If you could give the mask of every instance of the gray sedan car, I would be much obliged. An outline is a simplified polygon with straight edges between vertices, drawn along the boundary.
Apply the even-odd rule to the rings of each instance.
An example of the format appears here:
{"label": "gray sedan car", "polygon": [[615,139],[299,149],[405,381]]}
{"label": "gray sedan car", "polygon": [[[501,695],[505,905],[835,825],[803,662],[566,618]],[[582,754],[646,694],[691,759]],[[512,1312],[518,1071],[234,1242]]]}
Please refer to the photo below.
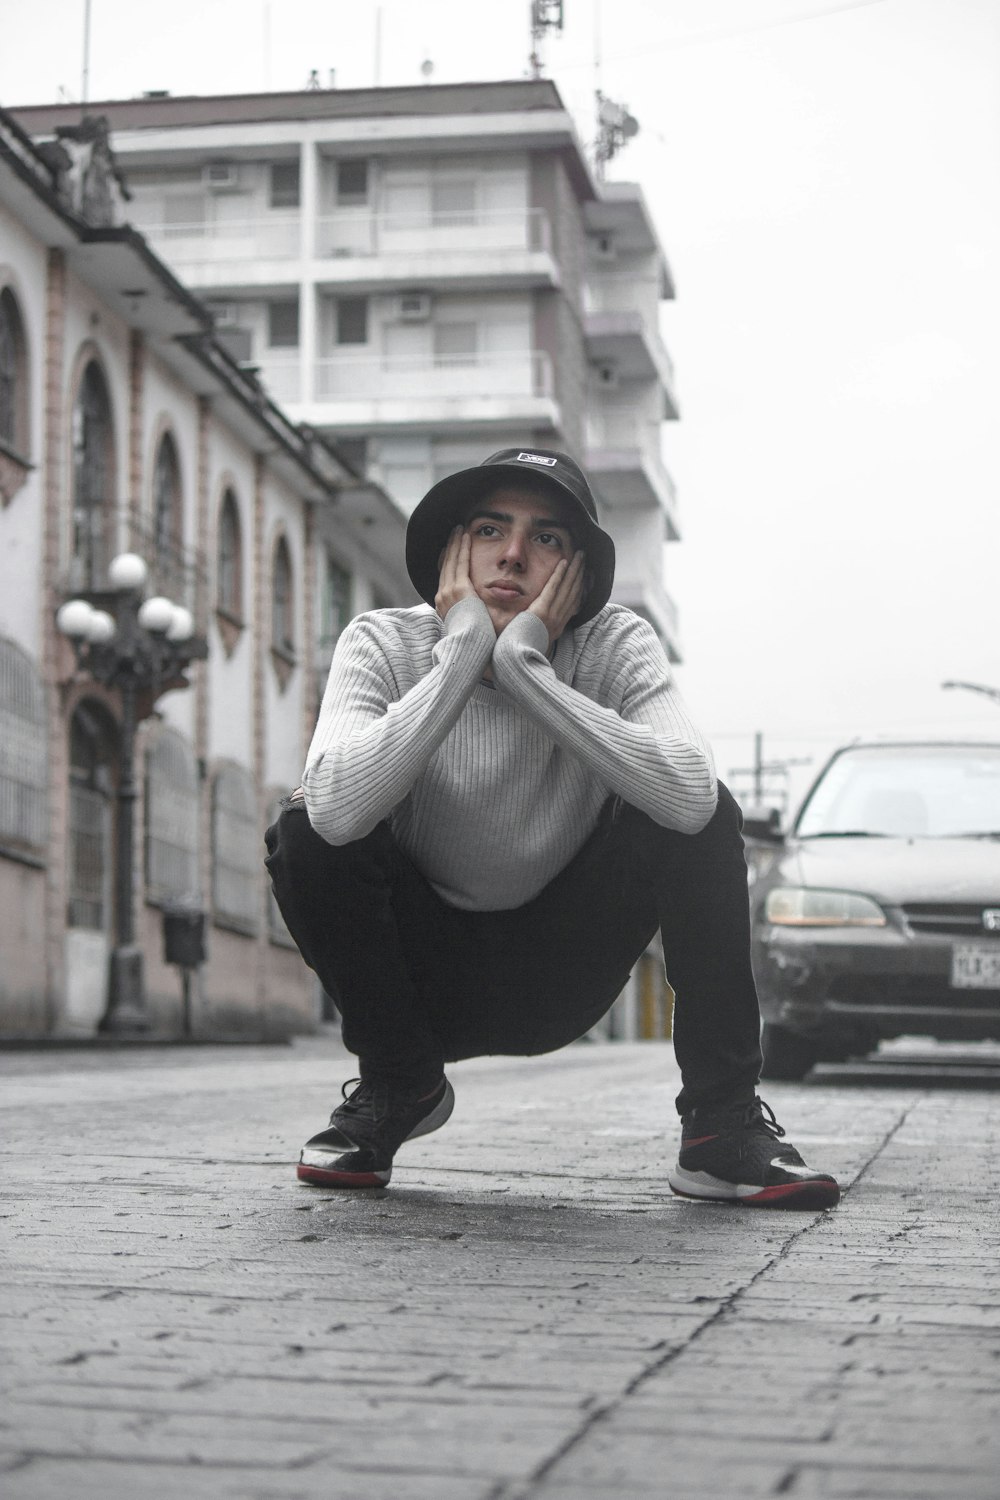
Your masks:
{"label": "gray sedan car", "polygon": [[750,851],[753,957],[764,1022],[765,1078],[800,1078],[819,1060],[837,1061],[868,1052],[881,1040],[909,1033],[941,1039],[1000,1039],[1000,742],[929,740],[917,742],[859,741],[836,752],[820,774],[786,835],[750,815],[746,828]]}

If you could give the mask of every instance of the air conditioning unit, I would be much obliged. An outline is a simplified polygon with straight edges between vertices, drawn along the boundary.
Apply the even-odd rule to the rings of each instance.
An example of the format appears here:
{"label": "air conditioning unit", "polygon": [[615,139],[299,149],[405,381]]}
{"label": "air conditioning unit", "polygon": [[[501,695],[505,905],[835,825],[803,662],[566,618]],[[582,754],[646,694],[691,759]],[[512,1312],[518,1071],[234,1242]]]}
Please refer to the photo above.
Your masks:
{"label": "air conditioning unit", "polygon": [[240,183],[238,166],[234,163],[228,162],[210,162],[203,167],[202,178],[204,185],[213,191],[220,192],[235,190],[239,188]]}
{"label": "air conditioning unit", "polygon": [[617,246],[613,234],[605,233],[595,237],[593,241],[594,258],[600,261],[609,262],[617,259]]}
{"label": "air conditioning unit", "polygon": [[425,322],[430,318],[432,309],[432,299],[429,293],[402,293],[395,299],[395,314],[397,319],[402,322]]}

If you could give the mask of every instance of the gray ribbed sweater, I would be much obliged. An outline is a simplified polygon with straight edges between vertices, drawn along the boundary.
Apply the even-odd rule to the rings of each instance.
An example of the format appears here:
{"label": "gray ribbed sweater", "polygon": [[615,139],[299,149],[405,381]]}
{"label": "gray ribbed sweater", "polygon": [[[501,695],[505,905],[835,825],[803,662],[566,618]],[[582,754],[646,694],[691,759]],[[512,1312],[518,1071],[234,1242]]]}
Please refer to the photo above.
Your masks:
{"label": "gray ribbed sweater", "polygon": [[[443,622],[430,606],[375,611],[354,618],[338,643],[302,782],[308,814],[315,830],[334,846],[360,839],[387,817],[399,844],[447,903],[467,909],[496,910],[519,906],[534,897],[571,859],[595,828],[602,803],[614,793],[664,826],[694,834],[708,822],[717,804],[712,752],[687,717],[658,638],[648,624],[622,605],[607,605],[593,620],[561,636],[550,662],[544,622],[527,612],[518,615],[497,638],[484,602],[472,596],[453,606]],[[494,686],[481,681],[492,658]]]}

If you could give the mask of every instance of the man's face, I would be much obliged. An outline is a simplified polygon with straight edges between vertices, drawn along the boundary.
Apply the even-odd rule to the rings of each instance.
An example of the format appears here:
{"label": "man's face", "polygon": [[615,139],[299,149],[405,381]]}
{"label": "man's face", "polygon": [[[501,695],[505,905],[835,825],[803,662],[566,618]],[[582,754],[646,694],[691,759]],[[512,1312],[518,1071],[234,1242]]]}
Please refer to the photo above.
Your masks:
{"label": "man's face", "polygon": [[465,529],[471,536],[470,578],[476,593],[486,605],[495,628],[499,634],[515,615],[527,609],[538,597],[561,558],[572,560],[575,548],[568,518],[571,508],[558,497],[513,487],[501,489],[475,504],[465,519]]}

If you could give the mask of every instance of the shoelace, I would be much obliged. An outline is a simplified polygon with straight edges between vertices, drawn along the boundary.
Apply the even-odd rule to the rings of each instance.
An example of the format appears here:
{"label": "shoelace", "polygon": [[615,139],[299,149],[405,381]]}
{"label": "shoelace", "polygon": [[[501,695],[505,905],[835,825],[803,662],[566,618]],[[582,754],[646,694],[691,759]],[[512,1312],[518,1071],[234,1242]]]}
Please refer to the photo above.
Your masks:
{"label": "shoelace", "polygon": [[343,1105],[337,1107],[356,1110],[364,1106],[370,1098],[374,1101],[375,1114],[384,1113],[386,1103],[383,1090],[382,1098],[379,1097],[379,1085],[356,1077],[345,1081],[341,1087]]}
{"label": "shoelace", "polygon": [[785,1129],[778,1124],[775,1114],[769,1105],[758,1097],[756,1097],[744,1107],[740,1116],[740,1123],[745,1128],[755,1126],[761,1127],[776,1139],[782,1139],[786,1133]]}

